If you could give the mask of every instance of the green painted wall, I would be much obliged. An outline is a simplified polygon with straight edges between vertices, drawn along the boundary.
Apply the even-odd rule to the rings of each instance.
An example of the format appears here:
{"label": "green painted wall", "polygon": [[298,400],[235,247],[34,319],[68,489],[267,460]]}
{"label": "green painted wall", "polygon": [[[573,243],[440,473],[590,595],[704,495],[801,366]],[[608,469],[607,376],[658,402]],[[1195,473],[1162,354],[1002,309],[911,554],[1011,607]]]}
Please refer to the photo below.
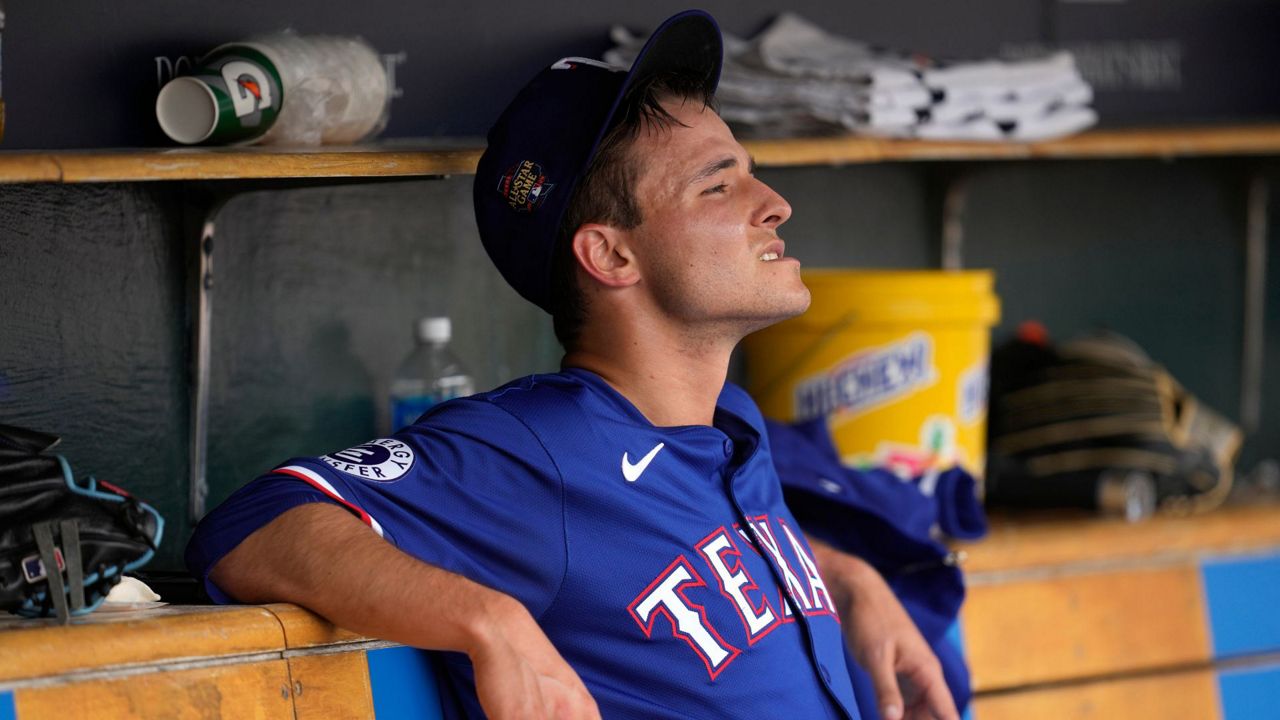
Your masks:
{"label": "green painted wall", "polygon": [[[218,218],[214,258],[209,468],[210,504],[291,455],[323,453],[361,442],[377,434],[391,373],[413,346],[413,321],[426,313],[454,315],[457,351],[484,388],[516,375],[557,368],[559,355],[547,318],[507,288],[479,245],[470,208],[470,178],[248,193],[229,201]],[[62,434],[61,450],[75,470],[115,482],[156,505],[169,522],[157,567],[177,567],[191,527],[186,519],[190,377],[185,248],[195,241],[183,235],[183,193],[176,185],[140,184],[89,186],[0,186],[0,421]]]}
{"label": "green painted wall", "polygon": [[181,490],[186,471],[187,397],[183,255],[179,242],[178,196],[173,189],[155,185],[104,185],[69,187],[47,186],[0,186],[0,421],[62,435],[61,449],[78,475],[90,474],[119,485],[154,504],[172,524],[164,543],[167,556],[185,530],[181,521],[185,495]]}
{"label": "green painted wall", "polygon": [[[412,321],[421,314],[448,313],[455,317],[457,345],[483,388],[519,374],[556,368],[559,355],[547,319],[505,287],[480,248],[470,210],[470,178],[252,192],[232,200],[218,217],[215,268],[210,461],[211,503],[290,455],[321,453],[362,441],[376,433],[388,378],[412,344]],[[1025,318],[1041,318],[1059,338],[1103,324],[1132,336],[1207,403],[1232,417],[1238,413],[1245,161],[1044,162],[949,165],[910,164],[761,170],[761,176],[791,200],[795,214],[784,230],[791,252],[812,266],[928,267],[937,265],[937,190],[942,173],[969,172],[966,265],[995,268],[1005,316],[997,337]],[[186,535],[188,384],[186,261],[182,186],[159,184],[0,187],[0,420],[62,434],[62,450],[77,471],[115,481],[156,504],[171,523],[157,567],[177,567]],[[1263,426],[1247,445],[1242,469],[1280,450],[1280,275],[1272,271]],[[1273,188],[1270,257],[1280,257],[1280,164],[1262,163]]]}

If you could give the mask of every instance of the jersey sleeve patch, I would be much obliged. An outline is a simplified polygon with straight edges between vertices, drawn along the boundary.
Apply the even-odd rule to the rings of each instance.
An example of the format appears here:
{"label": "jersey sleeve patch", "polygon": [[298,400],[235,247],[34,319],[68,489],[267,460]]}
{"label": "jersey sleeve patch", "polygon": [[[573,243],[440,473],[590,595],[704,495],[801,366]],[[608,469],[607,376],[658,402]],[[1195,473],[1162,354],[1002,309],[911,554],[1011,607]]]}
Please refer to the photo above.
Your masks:
{"label": "jersey sleeve patch", "polygon": [[394,438],[381,438],[321,457],[320,460],[336,470],[350,476],[376,482],[392,482],[405,476],[414,465],[415,455],[407,443]]}

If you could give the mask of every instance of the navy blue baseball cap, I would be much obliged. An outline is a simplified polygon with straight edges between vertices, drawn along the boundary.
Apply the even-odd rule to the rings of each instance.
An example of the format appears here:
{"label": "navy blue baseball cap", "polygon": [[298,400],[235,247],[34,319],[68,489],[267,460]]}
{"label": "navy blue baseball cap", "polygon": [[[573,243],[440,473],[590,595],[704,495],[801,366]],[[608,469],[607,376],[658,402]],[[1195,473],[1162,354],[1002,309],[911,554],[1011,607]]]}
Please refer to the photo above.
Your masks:
{"label": "navy blue baseball cap", "polygon": [[701,10],[690,10],[670,17],[653,32],[629,70],[589,58],[565,57],[538,73],[503,112],[488,134],[488,146],[478,164],[472,196],[483,247],[508,283],[525,298],[549,312],[552,257],[560,225],[573,192],[590,167],[602,139],[620,118],[616,116],[622,98],[637,80],[659,74],[676,73],[703,82],[708,96],[715,92],[724,56],[719,28],[712,17]]}

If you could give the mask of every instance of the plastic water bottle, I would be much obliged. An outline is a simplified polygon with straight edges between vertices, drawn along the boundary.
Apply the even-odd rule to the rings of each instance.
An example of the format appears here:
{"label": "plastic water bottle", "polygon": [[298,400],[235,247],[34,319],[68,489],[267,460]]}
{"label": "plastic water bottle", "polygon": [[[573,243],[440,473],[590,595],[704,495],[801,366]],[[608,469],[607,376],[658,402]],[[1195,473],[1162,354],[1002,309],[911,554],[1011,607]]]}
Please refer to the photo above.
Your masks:
{"label": "plastic water bottle", "polygon": [[416,327],[417,346],[400,366],[391,382],[390,397],[391,429],[396,431],[412,423],[432,406],[449,399],[469,395],[474,392],[473,382],[449,347],[451,336],[451,322],[449,317],[427,317],[419,320]]}

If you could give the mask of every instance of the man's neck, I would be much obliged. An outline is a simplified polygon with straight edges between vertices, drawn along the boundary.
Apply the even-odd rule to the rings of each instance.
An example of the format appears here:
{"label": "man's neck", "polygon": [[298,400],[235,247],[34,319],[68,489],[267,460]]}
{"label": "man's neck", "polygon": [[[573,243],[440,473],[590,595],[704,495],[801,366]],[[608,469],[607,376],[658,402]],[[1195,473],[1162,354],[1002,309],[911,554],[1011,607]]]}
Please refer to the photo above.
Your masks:
{"label": "man's neck", "polygon": [[726,380],[733,343],[664,338],[655,335],[643,337],[596,338],[594,342],[588,341],[566,354],[562,362],[563,367],[577,367],[594,372],[628,400],[655,426],[712,425],[717,400]]}

